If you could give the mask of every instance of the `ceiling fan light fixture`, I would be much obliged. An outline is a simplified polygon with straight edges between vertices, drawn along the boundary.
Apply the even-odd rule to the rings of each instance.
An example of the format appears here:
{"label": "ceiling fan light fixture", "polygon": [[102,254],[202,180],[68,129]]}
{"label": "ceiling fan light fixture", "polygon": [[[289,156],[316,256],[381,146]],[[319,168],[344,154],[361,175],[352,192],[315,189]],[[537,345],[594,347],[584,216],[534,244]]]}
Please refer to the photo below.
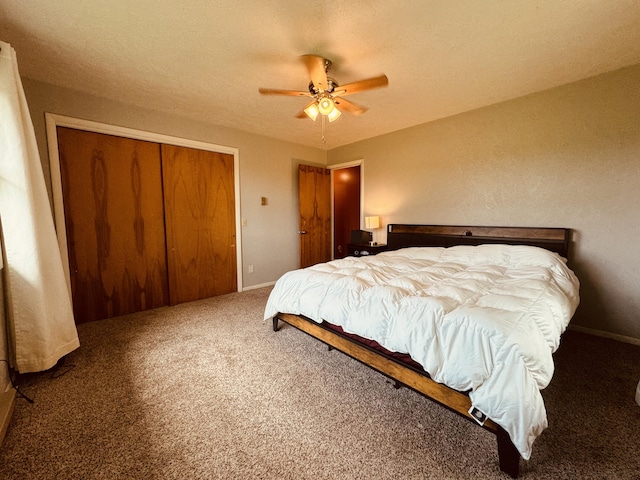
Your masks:
{"label": "ceiling fan light fixture", "polygon": [[366,112],[367,108],[342,98],[349,95],[376,88],[388,86],[388,79],[385,74],[341,85],[327,74],[332,62],[322,56],[310,54],[300,56],[308,71],[309,82],[307,91],[289,90],[274,88],[259,88],[259,93],[263,95],[279,95],[301,97],[307,97],[309,104],[296,114],[295,118],[303,118],[308,117],[314,121],[321,115],[324,133],[325,117],[331,122],[335,121],[345,112],[351,115],[358,116]]}
{"label": "ceiling fan light fixture", "polygon": [[332,122],[339,118],[341,116],[341,112],[334,106],[333,110],[327,115],[329,122]]}
{"label": "ceiling fan light fixture", "polygon": [[323,115],[329,115],[335,108],[334,102],[333,101],[330,97],[327,96],[321,97],[318,102],[318,106],[319,112]]}
{"label": "ceiling fan light fixture", "polygon": [[307,116],[314,121],[315,121],[319,113],[319,110],[317,102],[313,101],[315,102],[310,103],[307,107],[305,107],[304,111]]}

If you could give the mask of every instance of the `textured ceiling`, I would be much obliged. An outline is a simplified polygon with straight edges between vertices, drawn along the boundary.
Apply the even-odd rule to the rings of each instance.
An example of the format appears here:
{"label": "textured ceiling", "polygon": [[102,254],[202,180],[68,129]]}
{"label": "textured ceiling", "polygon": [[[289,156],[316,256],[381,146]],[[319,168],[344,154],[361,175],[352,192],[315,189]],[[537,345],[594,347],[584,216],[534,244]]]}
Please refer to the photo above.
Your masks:
{"label": "textured ceiling", "polygon": [[[636,0],[367,0],[308,2],[296,0],[173,0],[0,0],[0,40],[11,43],[17,52],[20,71],[23,76],[131,104],[319,148],[332,148],[640,63],[640,2]],[[343,84],[384,73],[389,77],[389,87],[352,95],[349,99],[370,109],[360,118],[346,115],[326,126],[326,143],[321,142],[321,122],[293,117],[307,103],[305,98],[258,95],[258,87],[306,90],[308,77],[299,56],[310,53],[332,59],[331,76]]]}

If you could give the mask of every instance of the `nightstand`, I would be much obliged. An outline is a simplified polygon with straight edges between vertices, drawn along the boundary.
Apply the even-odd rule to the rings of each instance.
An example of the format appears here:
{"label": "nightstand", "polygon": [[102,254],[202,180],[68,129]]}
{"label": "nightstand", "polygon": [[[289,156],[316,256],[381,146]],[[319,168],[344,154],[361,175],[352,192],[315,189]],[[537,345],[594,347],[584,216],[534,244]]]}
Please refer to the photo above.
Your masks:
{"label": "nightstand", "polygon": [[375,255],[381,252],[386,251],[388,245],[384,244],[378,244],[374,245],[364,244],[358,244],[349,243],[347,246],[347,256],[353,256],[358,257],[370,255]]}

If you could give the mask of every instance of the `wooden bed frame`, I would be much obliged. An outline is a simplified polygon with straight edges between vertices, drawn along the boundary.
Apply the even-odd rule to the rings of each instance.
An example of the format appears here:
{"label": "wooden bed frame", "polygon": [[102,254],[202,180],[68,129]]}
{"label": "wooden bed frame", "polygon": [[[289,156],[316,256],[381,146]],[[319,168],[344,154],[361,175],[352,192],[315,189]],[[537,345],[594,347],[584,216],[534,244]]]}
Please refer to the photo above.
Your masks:
{"label": "wooden bed frame", "polygon": [[[397,387],[404,385],[437,402],[471,421],[477,426],[480,425],[470,413],[471,401],[466,393],[457,391],[432,380],[424,370],[405,363],[394,356],[357,341],[354,336],[342,333],[324,324],[319,324],[305,317],[291,314],[279,313],[273,317],[273,330],[278,331],[278,322],[282,321],[299,329],[328,345],[330,349],[335,348],[394,380]],[[440,246],[494,244],[531,245],[541,247],[558,253],[566,258],[568,254],[571,230],[563,228],[494,227],[421,225],[389,224],[387,240],[388,250],[414,246]],[[505,430],[487,418],[482,427],[496,435],[500,469],[513,478],[518,477],[520,456]]]}

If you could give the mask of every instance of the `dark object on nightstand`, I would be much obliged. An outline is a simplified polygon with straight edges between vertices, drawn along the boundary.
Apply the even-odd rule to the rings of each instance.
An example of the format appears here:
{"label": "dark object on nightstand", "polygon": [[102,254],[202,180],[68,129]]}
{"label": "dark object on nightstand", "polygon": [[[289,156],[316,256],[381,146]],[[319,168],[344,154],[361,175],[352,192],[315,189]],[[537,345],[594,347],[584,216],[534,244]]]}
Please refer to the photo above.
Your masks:
{"label": "dark object on nightstand", "polygon": [[364,230],[351,230],[350,241],[351,244],[368,245],[372,240],[372,232]]}
{"label": "dark object on nightstand", "polygon": [[379,244],[371,245],[367,243],[366,244],[354,243],[348,243],[347,246],[347,256],[353,256],[358,257],[371,255],[375,255],[381,252],[386,251],[388,245],[384,244]]}

